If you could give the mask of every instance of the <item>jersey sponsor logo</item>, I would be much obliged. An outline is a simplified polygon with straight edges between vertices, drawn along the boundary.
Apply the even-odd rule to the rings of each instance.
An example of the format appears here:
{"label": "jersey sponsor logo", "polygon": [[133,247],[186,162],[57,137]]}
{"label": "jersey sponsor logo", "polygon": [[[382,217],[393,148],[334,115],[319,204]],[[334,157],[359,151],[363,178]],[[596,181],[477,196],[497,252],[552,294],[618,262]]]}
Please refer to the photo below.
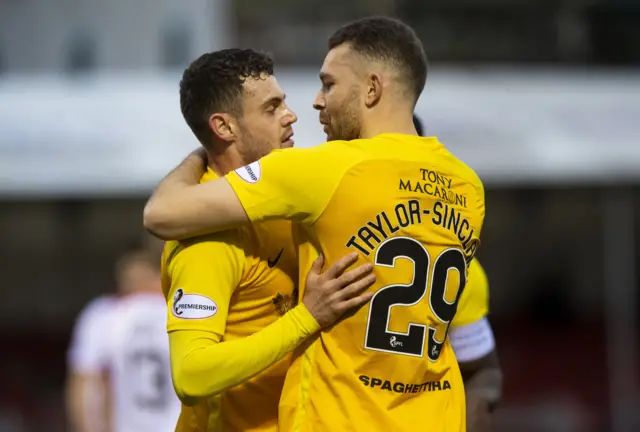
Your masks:
{"label": "jersey sponsor logo", "polygon": [[235,170],[236,174],[245,181],[249,183],[256,183],[260,180],[261,174],[261,167],[259,161],[256,161],[252,163],[242,167]]}
{"label": "jersey sponsor logo", "polygon": [[372,377],[360,374],[359,379],[364,386],[396,393],[413,393],[451,390],[451,385],[448,380],[430,381],[416,384],[399,382],[394,382],[376,377]]}
{"label": "jersey sponsor logo", "polygon": [[391,336],[390,341],[390,346],[393,348],[399,347],[403,347],[403,343],[400,341],[398,341],[396,336]]}
{"label": "jersey sponsor logo", "polygon": [[429,195],[439,198],[457,206],[461,206],[467,209],[467,196],[464,194],[456,193],[452,187],[452,178],[445,176],[441,173],[425,169],[419,169],[423,180],[415,179],[400,179],[400,183],[399,190],[403,191],[407,191]]}
{"label": "jersey sponsor logo", "polygon": [[214,316],[217,312],[218,308],[215,302],[208,297],[197,294],[185,294],[183,289],[181,288],[176,291],[173,300],[172,312],[175,317],[185,319],[202,319]]}
{"label": "jersey sponsor logo", "polygon": [[281,249],[277,256],[272,260],[273,259],[269,258],[267,260],[268,267],[271,268],[275,267],[278,262],[280,259],[284,250],[285,249]]}

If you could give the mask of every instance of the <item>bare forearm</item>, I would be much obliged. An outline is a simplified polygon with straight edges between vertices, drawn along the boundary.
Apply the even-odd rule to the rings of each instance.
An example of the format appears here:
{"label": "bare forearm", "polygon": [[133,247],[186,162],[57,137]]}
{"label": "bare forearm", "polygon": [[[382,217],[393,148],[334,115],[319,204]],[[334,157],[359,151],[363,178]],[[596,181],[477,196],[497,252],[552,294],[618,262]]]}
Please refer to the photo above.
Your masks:
{"label": "bare forearm", "polygon": [[502,390],[502,373],[499,364],[497,354],[494,349],[489,355],[472,362],[462,363],[460,364],[463,375],[467,404],[467,430],[470,432],[483,432],[491,430],[491,413],[497,405],[501,398]]}
{"label": "bare forearm", "polygon": [[72,373],[67,384],[67,402],[70,430],[74,432],[106,432],[105,425],[109,419],[108,414],[105,410],[103,403],[106,396],[106,388],[99,374],[82,375],[76,373]]}
{"label": "bare forearm", "polygon": [[82,384],[81,379],[73,373],[68,379],[66,389],[66,395],[67,413],[70,430],[73,432],[84,432],[88,430],[85,424],[84,408],[83,403]]}
{"label": "bare forearm", "polygon": [[499,368],[480,369],[467,380],[465,380],[465,390],[468,399],[481,399],[487,403],[487,407],[491,410],[497,405],[501,398],[502,380],[502,374]]}
{"label": "bare forearm", "polygon": [[104,426],[101,430],[104,432],[115,432],[114,419],[114,395],[112,389],[110,385],[110,380],[108,374],[104,374],[102,377],[102,383],[104,396],[102,416],[104,420]]}
{"label": "bare forearm", "polygon": [[181,233],[171,222],[180,218],[180,209],[184,207],[179,203],[181,188],[197,184],[206,170],[205,155],[201,149],[193,152],[162,180],[145,206],[144,215],[144,225],[146,229],[156,236],[165,240],[171,237],[179,237]]}
{"label": "bare forearm", "polygon": [[493,430],[492,425],[492,412],[500,399],[502,377],[499,369],[487,369],[479,371],[470,379],[465,384],[467,411],[467,432],[489,432]]}

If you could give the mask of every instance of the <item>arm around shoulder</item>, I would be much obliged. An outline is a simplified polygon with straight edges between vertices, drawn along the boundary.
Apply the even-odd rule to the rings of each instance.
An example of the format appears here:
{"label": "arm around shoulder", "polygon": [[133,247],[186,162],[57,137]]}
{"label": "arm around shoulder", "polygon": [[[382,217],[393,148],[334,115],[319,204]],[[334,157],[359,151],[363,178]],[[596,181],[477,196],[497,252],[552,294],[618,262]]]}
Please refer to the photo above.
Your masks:
{"label": "arm around shoulder", "polygon": [[146,204],[143,215],[143,226],[154,235],[165,240],[177,240],[220,231],[226,228],[239,225],[246,221],[246,216],[228,184],[221,179],[203,184],[198,184],[206,170],[207,157],[204,149],[198,149],[190,154],[185,160],[162,180]]}
{"label": "arm around shoulder", "polygon": [[232,172],[225,177],[229,182],[246,213],[249,220],[253,222],[260,222],[273,219],[286,219],[307,224],[313,223],[324,210],[335,190],[346,168],[352,164],[350,158],[339,158],[340,152],[333,152],[327,144],[311,148],[293,148],[274,151],[260,160]]}
{"label": "arm around shoulder", "polygon": [[248,221],[246,214],[239,200],[230,185],[225,179],[221,178],[201,184],[177,185],[171,188],[158,189],[147,203],[144,210],[143,221],[145,228],[154,235],[165,240],[178,240],[225,230],[239,226]]}

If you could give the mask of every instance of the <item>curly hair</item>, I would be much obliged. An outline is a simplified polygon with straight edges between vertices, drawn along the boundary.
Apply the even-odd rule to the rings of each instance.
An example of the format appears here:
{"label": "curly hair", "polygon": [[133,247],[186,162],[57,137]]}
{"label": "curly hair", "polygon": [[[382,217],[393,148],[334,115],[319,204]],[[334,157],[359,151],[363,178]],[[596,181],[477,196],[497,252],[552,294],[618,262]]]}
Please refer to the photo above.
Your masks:
{"label": "curly hair", "polygon": [[411,27],[396,19],[385,17],[368,17],[345,25],[336,31],[330,38],[328,42],[330,50],[342,44],[349,44],[352,49],[364,57],[385,62],[393,66],[401,74],[403,79],[416,102],[425,86],[427,75],[427,58],[422,43]]}
{"label": "curly hair", "polygon": [[267,55],[251,49],[226,49],[204,54],[190,64],[183,74],[180,84],[180,102],[181,110],[185,120],[199,141],[204,145],[210,145],[213,135],[209,125],[209,117],[216,112],[230,113],[240,117],[242,113],[241,104],[244,80],[249,77],[259,78],[265,75],[273,75],[274,61]]}

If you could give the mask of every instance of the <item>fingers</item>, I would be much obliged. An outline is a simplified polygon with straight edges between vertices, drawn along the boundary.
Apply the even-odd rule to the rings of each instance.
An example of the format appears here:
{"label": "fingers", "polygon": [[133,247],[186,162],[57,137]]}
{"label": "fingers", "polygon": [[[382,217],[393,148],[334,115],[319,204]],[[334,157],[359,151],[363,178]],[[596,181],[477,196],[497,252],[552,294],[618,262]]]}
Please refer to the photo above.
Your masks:
{"label": "fingers", "polygon": [[337,293],[340,298],[346,300],[359,294],[374,284],[376,280],[375,274],[370,274],[354,282],[347,286]]}
{"label": "fingers", "polygon": [[358,267],[343,274],[337,280],[339,288],[344,287],[357,280],[369,273],[373,270],[373,265],[369,262]]}
{"label": "fingers", "polygon": [[309,273],[313,273],[317,275],[321,273],[323,265],[324,265],[324,258],[322,254],[320,254],[316,260],[313,263]]}
{"label": "fingers", "polygon": [[352,298],[342,303],[341,303],[340,307],[343,313],[351,309],[359,307],[365,304],[370,301],[374,294],[366,292],[358,296]]}
{"label": "fingers", "polygon": [[319,255],[318,257],[313,263],[308,273],[307,274],[307,283],[309,283],[318,279],[321,274],[323,265],[324,265],[324,259],[323,255]]}
{"label": "fingers", "polygon": [[338,277],[350,266],[357,261],[358,256],[357,252],[353,252],[337,260],[325,273],[326,277],[330,279],[334,279]]}

